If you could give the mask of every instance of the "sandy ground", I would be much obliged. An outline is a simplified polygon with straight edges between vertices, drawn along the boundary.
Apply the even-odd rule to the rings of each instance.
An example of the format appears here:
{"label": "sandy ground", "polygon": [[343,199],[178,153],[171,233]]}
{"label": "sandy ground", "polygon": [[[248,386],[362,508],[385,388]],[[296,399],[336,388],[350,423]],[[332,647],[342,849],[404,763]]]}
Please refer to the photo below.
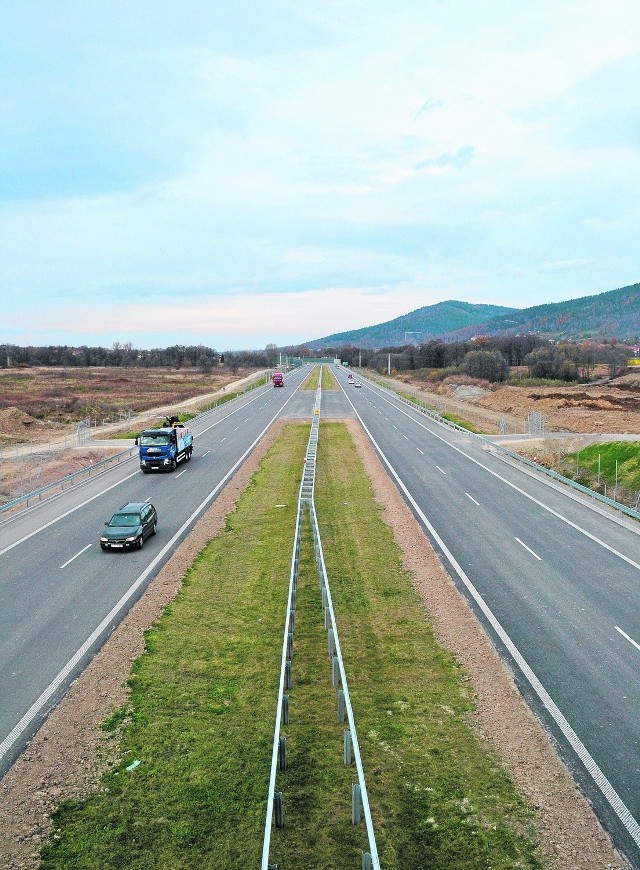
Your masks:
{"label": "sandy ground", "polygon": [[[474,686],[477,708],[471,724],[507,767],[518,786],[537,811],[540,850],[553,870],[592,868],[627,868],[627,864],[619,857],[540,726],[523,701],[510,675],[387,475],[362,430],[354,420],[347,423],[373,483],[377,498],[404,554],[406,568],[415,576],[415,583],[442,644],[453,650]],[[74,683],[0,784],[0,857],[6,870],[39,867],[39,848],[51,831],[50,813],[62,799],[84,796],[97,786],[101,773],[117,755],[114,738],[99,730],[100,723],[127,700],[126,680],[133,662],[143,651],[143,634],[174,597],[193,558],[218,531],[286,421],[276,424],[225,488],[185,542],[178,549],[81,676]]]}
{"label": "sandy ground", "polygon": [[460,384],[457,377],[438,385],[419,380],[419,372],[403,372],[394,380],[396,388],[403,388],[435,406],[442,412],[454,413],[478,425],[481,430],[491,434],[499,433],[499,419],[503,421],[509,433],[525,432],[528,413],[533,412],[544,415],[546,429],[576,433],[640,433],[640,373],[629,373],[606,383],[570,385],[561,387],[543,386],[539,387],[496,385]]}

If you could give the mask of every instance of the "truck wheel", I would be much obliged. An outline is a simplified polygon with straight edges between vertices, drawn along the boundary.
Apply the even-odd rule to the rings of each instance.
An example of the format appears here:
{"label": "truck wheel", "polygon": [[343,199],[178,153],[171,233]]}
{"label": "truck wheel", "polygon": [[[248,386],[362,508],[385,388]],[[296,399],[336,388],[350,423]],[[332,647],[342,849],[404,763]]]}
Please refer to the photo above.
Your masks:
{"label": "truck wheel", "polygon": [[173,460],[172,461],[170,467],[170,471],[175,471],[177,467],[177,463],[175,459]]}
{"label": "truck wheel", "polygon": [[186,461],[190,461],[192,456],[192,452],[193,452],[192,448],[189,448],[186,453]]}

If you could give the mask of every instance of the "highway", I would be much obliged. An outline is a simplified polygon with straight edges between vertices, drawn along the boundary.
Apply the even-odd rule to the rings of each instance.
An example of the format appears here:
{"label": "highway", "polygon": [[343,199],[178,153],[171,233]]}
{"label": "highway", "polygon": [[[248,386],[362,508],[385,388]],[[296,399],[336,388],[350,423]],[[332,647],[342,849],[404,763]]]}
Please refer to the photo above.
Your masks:
{"label": "highway", "polygon": [[640,611],[637,600],[640,566],[640,533],[630,525],[567,495],[561,485],[550,486],[538,472],[528,474],[499,458],[487,442],[445,426],[412,409],[370,381],[361,378],[362,390],[348,385],[346,373],[340,371],[338,379],[394,480],[451,574],[513,672],[520,689],[545,726],[618,847],[640,868],[640,717]]}
{"label": "highway", "polygon": [[[365,378],[361,390],[348,385],[346,371],[335,370],[342,391],[324,392],[322,417],[359,417],[400,491],[510,668],[524,696],[546,727],[619,849],[640,869],[640,717],[640,616],[636,592],[640,575],[640,536],[636,530],[564,493],[561,487],[503,461],[487,442],[433,421]],[[96,651],[269,426],[278,416],[310,418],[315,393],[297,389],[309,369],[289,374],[285,389],[259,388],[193,422],[195,457],[172,474],[142,475],[135,459],[0,526],[0,775],[5,772],[59,696]],[[151,500],[159,513],[159,530],[138,553],[101,553],[97,541],[103,523],[123,502]]]}
{"label": "highway", "polygon": [[[0,776],[4,774],[64,691],[96,652],[202,514],[274,420],[282,414],[311,417],[314,391],[298,390],[309,368],[290,373],[283,389],[267,386],[251,391],[193,421],[194,455],[190,462],[180,464],[174,473],[142,474],[136,457],[23,513],[0,526]],[[102,553],[98,540],[103,527],[114,511],[128,501],[141,502],[151,500],[159,515],[158,533],[146,541],[142,551]]]}

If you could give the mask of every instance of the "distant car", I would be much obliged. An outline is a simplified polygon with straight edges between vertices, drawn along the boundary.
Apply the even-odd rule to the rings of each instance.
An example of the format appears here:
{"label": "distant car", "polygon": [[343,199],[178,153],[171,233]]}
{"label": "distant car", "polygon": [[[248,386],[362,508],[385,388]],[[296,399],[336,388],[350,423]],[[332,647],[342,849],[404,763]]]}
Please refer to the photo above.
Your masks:
{"label": "distant car", "polygon": [[105,529],[100,538],[100,545],[103,550],[142,548],[147,537],[156,534],[157,524],[157,513],[155,508],[151,503],[127,503],[118,510],[105,525]]}
{"label": "distant car", "polygon": [[354,386],[360,388],[358,387],[362,387],[362,385],[361,383],[356,381],[355,383],[354,381]]}

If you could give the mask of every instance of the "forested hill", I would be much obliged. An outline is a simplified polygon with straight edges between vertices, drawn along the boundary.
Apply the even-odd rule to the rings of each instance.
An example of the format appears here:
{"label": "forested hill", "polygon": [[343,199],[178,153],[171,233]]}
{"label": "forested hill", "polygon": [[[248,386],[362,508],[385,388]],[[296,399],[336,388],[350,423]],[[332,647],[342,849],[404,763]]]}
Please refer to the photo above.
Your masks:
{"label": "forested hill", "polygon": [[447,341],[464,341],[480,334],[504,336],[527,333],[533,333],[553,339],[616,338],[620,340],[630,339],[635,340],[640,336],[640,284],[635,284],[611,291],[558,303],[536,306],[493,317],[471,327],[453,331],[442,337]]}
{"label": "forested hill", "polygon": [[508,316],[519,310],[501,306],[478,304],[456,301],[445,301],[430,306],[426,306],[387,322],[372,326],[331,335],[305,343],[307,348],[313,349],[342,346],[351,344],[359,347],[375,349],[386,347],[399,346],[415,342],[424,343],[466,327],[473,327],[474,334],[478,333],[477,325],[497,316]]}

